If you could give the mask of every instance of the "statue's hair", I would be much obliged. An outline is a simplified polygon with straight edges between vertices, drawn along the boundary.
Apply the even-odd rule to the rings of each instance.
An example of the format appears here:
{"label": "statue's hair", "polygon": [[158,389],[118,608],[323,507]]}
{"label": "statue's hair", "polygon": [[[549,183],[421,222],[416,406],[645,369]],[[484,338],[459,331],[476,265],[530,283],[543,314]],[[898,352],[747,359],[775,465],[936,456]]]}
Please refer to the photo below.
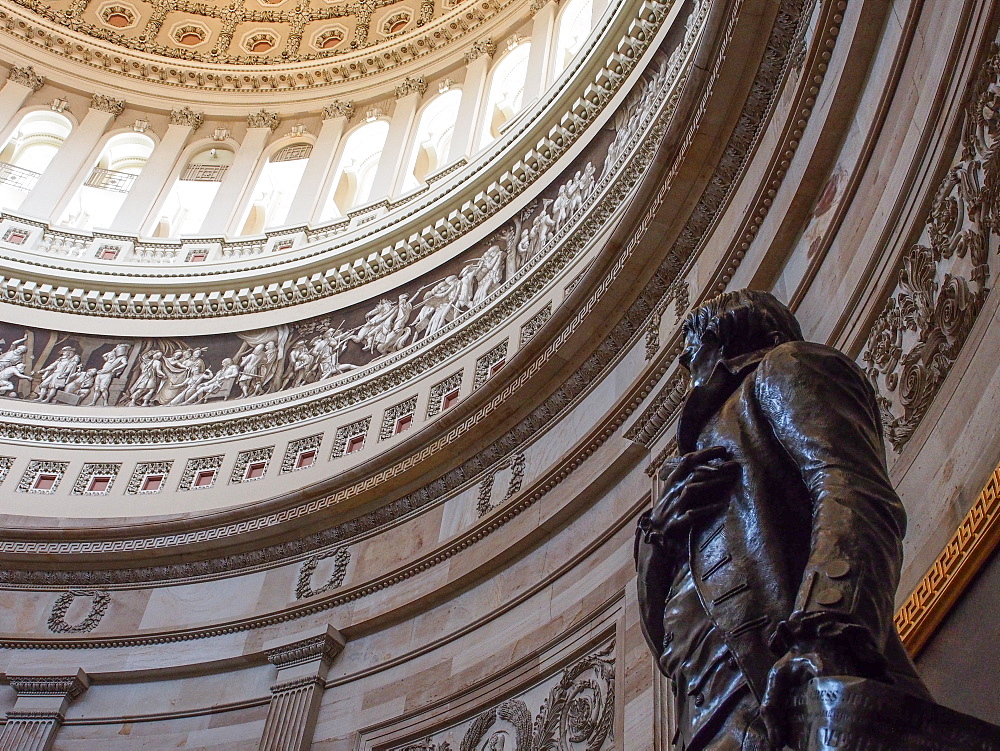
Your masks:
{"label": "statue's hair", "polygon": [[700,341],[709,331],[718,338],[729,357],[767,347],[772,347],[787,341],[801,341],[803,337],[799,324],[789,309],[770,293],[756,290],[742,289],[723,293],[707,301],[688,315],[682,327],[683,334]]}

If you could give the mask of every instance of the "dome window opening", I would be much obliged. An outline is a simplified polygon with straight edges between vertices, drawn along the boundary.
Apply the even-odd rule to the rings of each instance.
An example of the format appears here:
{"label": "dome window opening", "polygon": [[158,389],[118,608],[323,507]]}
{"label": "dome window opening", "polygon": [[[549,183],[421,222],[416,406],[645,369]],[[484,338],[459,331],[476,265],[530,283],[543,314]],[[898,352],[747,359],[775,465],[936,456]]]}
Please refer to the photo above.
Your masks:
{"label": "dome window opening", "polygon": [[86,180],[77,190],[60,219],[61,224],[79,229],[105,228],[110,226],[154,149],[154,142],[149,137],[137,132],[115,135],[108,142]]}
{"label": "dome window opening", "polygon": [[457,119],[461,97],[461,90],[450,88],[433,98],[422,110],[413,141],[413,146],[404,175],[403,193],[415,189],[446,164]]}
{"label": "dome window opening", "polygon": [[0,150],[0,210],[16,211],[47,168],[71,132],[73,126],[66,117],[58,113],[49,111],[35,111],[25,115]]}
{"label": "dome window opening", "polygon": [[211,487],[214,483],[216,473],[216,469],[208,469],[204,470],[200,470],[196,475],[192,484],[192,488],[206,488]]}
{"label": "dome window opening", "polygon": [[412,427],[414,415],[410,413],[397,418],[394,429],[394,434],[399,434],[406,431]]}
{"label": "dome window opening", "polygon": [[309,449],[301,451],[296,457],[294,469],[303,469],[311,466],[316,462],[317,452],[315,449]]}
{"label": "dome window opening", "polygon": [[480,148],[484,148],[495,139],[499,137],[505,125],[509,122],[521,111],[524,104],[523,99],[527,73],[530,42],[523,42],[516,45],[497,62],[491,74],[482,132],[480,138]]}
{"label": "dome window opening", "polygon": [[337,168],[333,171],[334,177],[331,183],[332,187],[320,220],[325,220],[340,216],[346,216],[349,211],[371,200],[386,197],[370,195],[380,159],[389,129],[388,122],[376,115],[374,119],[365,123],[356,129],[346,138]]}
{"label": "dome window opening", "polygon": [[366,438],[365,434],[358,434],[348,438],[345,453],[349,454],[357,452],[364,448]]}
{"label": "dome window opening", "polygon": [[39,473],[36,477],[32,487],[33,490],[41,492],[50,492],[54,491],[58,480],[58,475],[50,473]]}
{"label": "dome window opening", "polygon": [[112,481],[112,477],[108,475],[95,475],[90,480],[85,492],[88,494],[105,494],[109,491]]}
{"label": "dome window opening", "polygon": [[272,155],[262,170],[251,195],[251,199],[243,217],[241,235],[253,235],[284,223],[312,152],[312,145],[306,141],[285,146]]}
{"label": "dome window opening", "polygon": [[442,398],[440,407],[441,411],[445,411],[457,404],[460,394],[460,389],[455,389],[443,395]]}
{"label": "dome window opening", "polygon": [[[228,147],[214,146],[201,149],[190,158],[172,187],[149,231],[153,237],[169,237],[197,233],[205,219],[222,181],[236,154]],[[198,250],[187,259],[190,263],[207,260],[207,253],[202,257],[196,257]]]}

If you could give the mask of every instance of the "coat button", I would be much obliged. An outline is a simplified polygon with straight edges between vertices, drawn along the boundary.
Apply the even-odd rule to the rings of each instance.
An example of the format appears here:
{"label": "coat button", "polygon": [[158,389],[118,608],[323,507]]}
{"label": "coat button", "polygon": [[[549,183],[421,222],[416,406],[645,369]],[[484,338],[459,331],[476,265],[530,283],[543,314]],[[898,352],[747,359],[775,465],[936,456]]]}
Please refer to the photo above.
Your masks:
{"label": "coat button", "polygon": [[831,587],[823,590],[817,594],[816,599],[817,603],[824,606],[831,606],[835,605],[842,600],[843,594],[840,589]]}
{"label": "coat button", "polygon": [[700,707],[704,705],[705,699],[704,694],[699,692],[694,698],[694,704],[696,707]]}
{"label": "coat button", "polygon": [[825,567],[825,573],[832,579],[839,579],[848,575],[851,570],[850,564],[846,561],[842,560],[836,560],[829,563]]}

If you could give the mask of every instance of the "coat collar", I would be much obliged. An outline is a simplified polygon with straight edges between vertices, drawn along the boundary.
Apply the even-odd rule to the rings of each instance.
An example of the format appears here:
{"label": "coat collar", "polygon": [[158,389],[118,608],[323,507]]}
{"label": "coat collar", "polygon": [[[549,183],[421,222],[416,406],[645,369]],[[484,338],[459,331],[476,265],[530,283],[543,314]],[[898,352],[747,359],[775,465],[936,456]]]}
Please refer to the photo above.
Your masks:
{"label": "coat collar", "polygon": [[677,441],[679,453],[682,455],[695,450],[699,435],[708,421],[749,374],[756,369],[760,362],[774,347],[769,347],[719,361],[705,385],[690,389],[683,405],[677,427]]}

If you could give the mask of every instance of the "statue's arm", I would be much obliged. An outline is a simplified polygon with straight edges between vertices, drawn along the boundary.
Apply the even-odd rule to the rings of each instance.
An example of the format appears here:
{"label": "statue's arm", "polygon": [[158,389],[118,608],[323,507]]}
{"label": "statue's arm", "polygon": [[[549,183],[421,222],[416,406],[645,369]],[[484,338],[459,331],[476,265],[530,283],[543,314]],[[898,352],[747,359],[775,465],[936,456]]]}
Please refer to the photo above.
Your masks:
{"label": "statue's arm", "polygon": [[634,553],[637,572],[637,586],[641,629],[650,649],[657,658],[661,655],[664,635],[663,622],[663,613],[669,590],[676,568],[675,557],[670,555],[658,539],[650,537],[647,532],[651,509],[641,516],[635,534]]}
{"label": "statue's arm", "polygon": [[[799,588],[793,617],[785,628],[785,642],[822,628],[832,636],[846,624],[861,626],[872,637],[868,646],[881,653],[892,628],[893,604],[902,558],[902,540],[905,530],[905,511],[887,476],[880,420],[873,390],[858,367],[842,353],[821,345],[798,342],[779,346],[763,360],[756,374],[756,396],[778,442],[799,470],[811,497],[812,526],[809,556]],[[850,625],[845,637],[864,650],[864,641]]]}

